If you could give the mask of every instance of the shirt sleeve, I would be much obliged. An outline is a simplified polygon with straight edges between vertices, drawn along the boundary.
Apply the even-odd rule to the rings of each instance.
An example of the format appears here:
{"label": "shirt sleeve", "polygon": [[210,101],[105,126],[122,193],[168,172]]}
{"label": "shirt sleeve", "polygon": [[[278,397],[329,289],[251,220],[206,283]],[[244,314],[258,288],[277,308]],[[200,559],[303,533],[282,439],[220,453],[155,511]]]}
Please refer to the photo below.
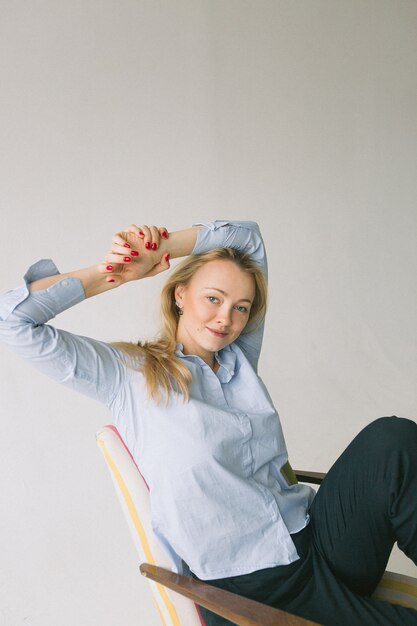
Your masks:
{"label": "shirt sleeve", "polygon": [[[250,255],[251,259],[257,263],[262,270],[266,280],[268,279],[268,270],[266,253],[264,244],[258,224],[253,221],[241,221],[217,220],[212,222],[193,224],[193,226],[200,225],[204,227],[198,231],[196,242],[191,254],[197,254],[209,251],[217,247],[223,247],[237,249]],[[264,333],[264,320],[256,327],[249,325],[234,343],[242,350],[256,372]]]}
{"label": "shirt sleeve", "polygon": [[30,283],[41,278],[59,274],[57,267],[50,259],[42,259],[30,267],[24,277],[23,285],[6,292],[0,296],[0,338],[12,350],[40,371],[64,385],[74,389],[109,406],[112,402],[123,381],[125,370],[120,352],[107,343],[58,329],[46,323],[60,313],[85,299],[84,290],[80,279],[72,277],[65,277],[44,290],[32,292],[28,289]]}

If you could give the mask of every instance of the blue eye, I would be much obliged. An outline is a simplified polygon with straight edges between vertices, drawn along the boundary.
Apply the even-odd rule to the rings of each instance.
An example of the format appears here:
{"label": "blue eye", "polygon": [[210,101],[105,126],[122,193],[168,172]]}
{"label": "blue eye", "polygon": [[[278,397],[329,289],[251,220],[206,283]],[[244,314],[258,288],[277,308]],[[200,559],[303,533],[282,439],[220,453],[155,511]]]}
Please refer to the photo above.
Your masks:
{"label": "blue eye", "polygon": [[218,298],[217,298],[213,296],[208,296],[207,299],[211,302],[218,301]]}
{"label": "blue eye", "polygon": [[236,307],[239,311],[240,312],[245,313],[247,312],[247,308],[243,306],[238,306]]}

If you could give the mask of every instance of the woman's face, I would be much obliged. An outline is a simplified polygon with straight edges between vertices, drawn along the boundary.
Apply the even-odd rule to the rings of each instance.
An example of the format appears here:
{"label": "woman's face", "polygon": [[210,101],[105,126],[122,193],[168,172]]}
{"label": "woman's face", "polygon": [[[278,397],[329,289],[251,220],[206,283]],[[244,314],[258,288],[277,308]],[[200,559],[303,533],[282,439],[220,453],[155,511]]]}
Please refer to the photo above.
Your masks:
{"label": "woman's face", "polygon": [[199,356],[212,367],[214,359],[214,353],[236,340],[248,322],[250,308],[255,296],[255,281],[252,275],[245,272],[234,262],[227,260],[214,260],[207,263],[198,269],[187,286],[177,285],[175,292],[176,301],[184,312],[179,318],[177,330],[177,341],[184,345],[184,354],[194,354]]}

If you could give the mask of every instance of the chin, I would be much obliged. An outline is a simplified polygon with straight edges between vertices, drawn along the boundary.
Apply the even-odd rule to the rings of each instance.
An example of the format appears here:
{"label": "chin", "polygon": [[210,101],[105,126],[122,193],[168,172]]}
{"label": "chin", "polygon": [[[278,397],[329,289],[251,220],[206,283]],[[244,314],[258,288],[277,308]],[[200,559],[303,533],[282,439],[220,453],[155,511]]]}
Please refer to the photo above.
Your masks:
{"label": "chin", "polygon": [[231,340],[228,338],[218,338],[211,342],[212,348],[213,346],[213,351],[217,351],[223,348],[231,343]]}

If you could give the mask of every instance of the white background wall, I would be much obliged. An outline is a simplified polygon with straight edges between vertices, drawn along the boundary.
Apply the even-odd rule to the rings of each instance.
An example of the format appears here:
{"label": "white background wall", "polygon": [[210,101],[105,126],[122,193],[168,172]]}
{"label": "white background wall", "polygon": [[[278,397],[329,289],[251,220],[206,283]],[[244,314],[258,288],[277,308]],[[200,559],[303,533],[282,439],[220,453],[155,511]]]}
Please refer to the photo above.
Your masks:
{"label": "white background wall", "polygon": [[[281,416],[293,466],[325,471],[360,428],[378,416],[396,414],[417,419],[416,173],[417,119],[417,5],[414,1],[152,0],[0,1],[1,290],[16,286],[28,265],[39,258],[53,258],[62,272],[98,263],[108,249],[111,235],[131,224],[156,223],[174,230],[217,218],[258,220],[270,253],[270,306],[260,373],[272,393]],[[0,623],[9,626],[67,626],[77,624],[116,626],[122,612],[124,626],[159,624],[144,579],[140,578],[131,540],[95,440],[95,431],[110,419],[104,407],[43,377],[1,346],[0,535]],[[155,332],[158,294],[164,275],[91,299],[60,315],[54,324],[73,332],[106,340],[146,338]],[[414,575],[416,567],[396,555],[390,567]]]}

